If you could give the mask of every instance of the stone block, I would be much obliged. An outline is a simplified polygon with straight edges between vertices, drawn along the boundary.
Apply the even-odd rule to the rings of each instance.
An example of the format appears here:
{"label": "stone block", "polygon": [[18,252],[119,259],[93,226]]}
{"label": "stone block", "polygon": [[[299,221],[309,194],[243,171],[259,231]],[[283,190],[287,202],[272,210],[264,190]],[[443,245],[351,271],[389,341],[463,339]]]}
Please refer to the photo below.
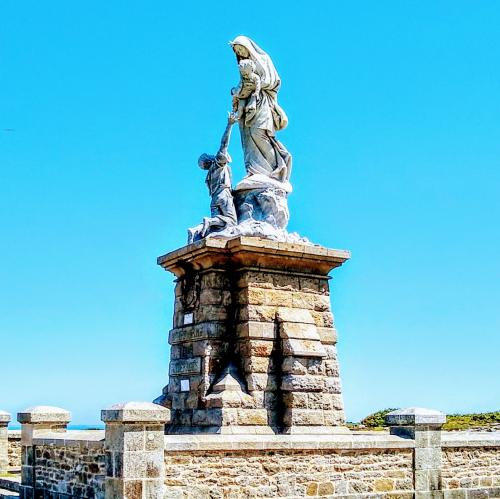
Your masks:
{"label": "stone block", "polygon": [[51,406],[36,406],[25,409],[17,414],[17,419],[20,424],[56,424],[67,425],[71,420],[71,413],[67,410]]}
{"label": "stone block", "polygon": [[247,304],[256,305],[266,305],[265,294],[271,290],[254,287],[248,287],[239,291],[237,301],[239,305],[249,305]]}
{"label": "stone block", "polygon": [[314,318],[309,310],[293,308],[285,307],[280,307],[277,311],[277,317],[280,322],[287,323],[315,324]]}
{"label": "stone block", "polygon": [[317,495],[320,496],[330,496],[334,494],[335,490],[335,488],[333,482],[328,481],[326,482],[322,482],[318,484]]}
{"label": "stone block", "polygon": [[274,277],[272,273],[263,271],[245,271],[241,273],[240,277],[237,282],[237,286],[240,288],[244,288],[250,286],[255,286],[271,288],[274,286]]}
{"label": "stone block", "polygon": [[284,391],[303,391],[307,392],[312,391],[322,391],[325,387],[325,378],[320,376],[300,375],[296,375],[288,374],[283,376],[281,388]]}
{"label": "stone block", "polygon": [[249,391],[267,391],[276,389],[276,383],[273,377],[267,374],[259,373],[253,373],[246,376],[246,380]]}
{"label": "stone block", "polygon": [[306,408],[311,409],[324,409],[324,397],[328,395],[321,392],[313,392],[311,393],[307,393],[307,404]]}
{"label": "stone block", "polygon": [[415,491],[422,492],[436,491],[440,490],[441,486],[441,470],[414,470],[415,484]]}
{"label": "stone block", "polygon": [[274,370],[273,360],[269,357],[260,357],[252,356],[252,357],[244,359],[244,371],[246,374],[259,373],[267,373]]}
{"label": "stone block", "polygon": [[247,305],[239,308],[238,315],[238,320],[242,322],[246,321],[274,322],[276,316],[277,308],[278,307],[259,305]]}
{"label": "stone block", "polygon": [[442,426],[446,421],[446,415],[439,411],[428,409],[413,407],[411,407],[390,412],[386,416],[386,423],[392,426],[405,426],[412,425],[410,426],[425,425],[433,425]]}
{"label": "stone block", "polygon": [[[229,283],[225,272],[221,271],[209,271],[211,272],[206,272],[201,275],[201,285],[202,289],[208,288],[223,289],[228,287]],[[182,296],[182,293],[178,296]]]}
{"label": "stone block", "polygon": [[340,379],[336,378],[326,377],[324,386],[325,388],[325,392],[333,394],[339,394],[339,396],[342,392]]}
{"label": "stone block", "polygon": [[335,328],[331,327],[317,327],[317,332],[319,336],[321,342],[326,345],[335,345],[337,342],[337,332]]}
{"label": "stone block", "polygon": [[260,322],[252,321],[239,324],[236,327],[237,336],[241,338],[262,339],[274,339],[276,335],[276,326],[274,322]]}
{"label": "stone block", "polygon": [[325,312],[309,311],[317,327],[325,327],[332,328],[334,325],[334,318],[332,313],[330,312]]}
{"label": "stone block", "polygon": [[419,470],[431,470],[441,468],[441,449],[435,448],[417,448],[415,451],[415,468]]}
{"label": "stone block", "polygon": [[373,485],[376,492],[388,492],[394,490],[394,481],[390,479],[384,478],[380,478],[375,480]]}
{"label": "stone block", "polygon": [[326,358],[329,359],[333,360],[337,360],[337,349],[335,345],[324,345],[325,350],[326,354]]}
{"label": "stone block", "polygon": [[218,289],[210,288],[206,288],[201,291],[200,295],[199,300],[200,305],[221,305],[223,300],[222,290]]}
{"label": "stone block", "polygon": [[326,353],[324,348],[320,341],[307,340],[293,339],[288,339],[283,341],[283,353],[285,356],[308,357],[325,357]]}
{"label": "stone block", "polygon": [[269,340],[257,340],[249,339],[240,347],[242,352],[246,356],[269,357],[274,349],[274,342]]}
{"label": "stone block", "polygon": [[308,374],[308,359],[302,358],[288,357],[284,357],[282,365],[282,372],[286,373],[298,375],[304,375]]}
{"label": "stone block", "polygon": [[324,393],[323,396],[323,400],[324,404],[323,408],[326,410],[343,410],[343,403],[342,396],[338,394],[334,394]]}
{"label": "stone block", "polygon": [[267,409],[238,409],[237,412],[238,424],[243,425],[266,425],[268,421]]}
{"label": "stone block", "polygon": [[265,294],[264,301],[263,303],[270,306],[283,307],[292,307],[293,292],[289,291],[271,289],[273,290],[268,290]]}
{"label": "stone block", "polygon": [[115,404],[101,411],[101,419],[106,423],[116,422],[145,423],[164,423],[168,421],[170,416],[170,411],[167,409],[159,405],[147,402],[127,402],[125,403]]}
{"label": "stone block", "polygon": [[315,295],[307,293],[299,292],[292,292],[292,302],[291,306],[294,308],[310,310],[315,310]]}
{"label": "stone block", "polygon": [[223,424],[222,409],[203,409],[198,410],[193,410],[192,420],[192,424],[196,426],[220,426]]}
{"label": "stone block", "polygon": [[295,408],[289,408],[285,410],[284,417],[284,424],[287,426],[319,426],[324,425],[324,415],[322,410],[301,409]]}
{"label": "stone block", "polygon": [[286,408],[295,408],[308,409],[308,395],[311,395],[306,392],[285,392],[283,395],[283,402]]}
{"label": "stone block", "polygon": [[313,277],[300,277],[299,280],[300,291],[303,292],[314,293],[318,293],[322,294],[328,292],[328,287],[327,280]]}
{"label": "stone block", "polygon": [[300,291],[300,278],[290,273],[281,274],[283,273],[278,273],[273,275],[273,284],[275,288],[284,290],[293,291]]}
{"label": "stone block", "polygon": [[196,322],[200,322],[225,321],[228,319],[227,311],[227,307],[216,305],[200,305],[196,314],[195,317]]}
{"label": "stone block", "polygon": [[329,359],[324,362],[325,372],[327,376],[339,377],[338,361]]}
{"label": "stone block", "polygon": [[345,418],[343,410],[323,410],[324,421],[326,426],[341,426],[345,424]]}
{"label": "stone block", "polygon": [[311,340],[320,341],[320,337],[317,330],[316,326],[312,324],[298,323],[292,323],[284,322],[280,324],[280,334],[281,338],[286,339],[292,339]]}

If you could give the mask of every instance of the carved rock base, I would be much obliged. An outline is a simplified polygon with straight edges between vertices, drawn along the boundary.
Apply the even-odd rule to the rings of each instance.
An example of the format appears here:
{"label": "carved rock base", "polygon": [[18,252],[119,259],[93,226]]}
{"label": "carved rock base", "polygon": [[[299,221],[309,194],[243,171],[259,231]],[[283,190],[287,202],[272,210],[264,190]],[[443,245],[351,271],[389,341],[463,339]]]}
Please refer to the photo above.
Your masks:
{"label": "carved rock base", "polygon": [[156,402],[171,408],[172,422],[166,433],[333,433],[342,431],[345,424],[336,346],[336,333],[330,308],[328,274],[331,269],[342,265],[349,257],[348,252],[301,244],[277,243],[266,239],[241,237],[231,240],[208,238],[159,258],[159,264],[177,276],[174,327],[170,332],[171,356],[169,382]]}

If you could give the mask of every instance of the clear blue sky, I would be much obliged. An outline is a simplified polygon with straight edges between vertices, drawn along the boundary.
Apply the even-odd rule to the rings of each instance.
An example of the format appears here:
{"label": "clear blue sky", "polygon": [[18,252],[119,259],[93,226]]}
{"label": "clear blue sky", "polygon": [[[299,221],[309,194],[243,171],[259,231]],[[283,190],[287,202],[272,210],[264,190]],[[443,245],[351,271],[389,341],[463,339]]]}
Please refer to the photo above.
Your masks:
{"label": "clear blue sky", "polygon": [[[33,404],[54,404],[74,411],[74,423],[96,423],[103,406],[123,400],[152,400],[166,383],[169,354],[167,339],[172,313],[172,277],[156,265],[155,257],[185,244],[186,230],[207,213],[209,204],[202,171],[195,165],[199,153],[216,151],[230,104],[229,88],[237,83],[238,73],[228,41],[240,33],[250,36],[272,56],[283,81],[279,100],[289,116],[290,126],[279,136],[294,156],[291,228],[325,246],[352,250],[352,259],[335,274],[333,296],[347,416],[353,421],[379,408],[416,405],[449,411],[500,410],[499,369],[500,333],[500,4],[497,0],[467,1],[182,2],[56,1],[52,2],[3,0],[0,6],[0,362],[0,408],[14,412]],[[230,146],[235,180],[243,173],[237,129]]]}

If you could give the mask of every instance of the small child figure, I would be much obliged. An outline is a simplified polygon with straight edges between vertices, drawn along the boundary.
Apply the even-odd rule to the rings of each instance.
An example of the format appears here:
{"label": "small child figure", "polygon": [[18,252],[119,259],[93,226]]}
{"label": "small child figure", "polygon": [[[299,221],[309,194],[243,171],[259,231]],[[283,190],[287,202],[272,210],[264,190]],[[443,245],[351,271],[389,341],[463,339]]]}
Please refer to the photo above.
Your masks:
{"label": "small child figure", "polygon": [[257,101],[261,88],[261,81],[260,77],[256,72],[256,67],[254,62],[250,59],[242,59],[239,63],[240,81],[239,85],[231,90],[233,98],[233,110],[236,114],[238,119],[242,118],[245,111],[250,119],[254,114],[257,107]]}

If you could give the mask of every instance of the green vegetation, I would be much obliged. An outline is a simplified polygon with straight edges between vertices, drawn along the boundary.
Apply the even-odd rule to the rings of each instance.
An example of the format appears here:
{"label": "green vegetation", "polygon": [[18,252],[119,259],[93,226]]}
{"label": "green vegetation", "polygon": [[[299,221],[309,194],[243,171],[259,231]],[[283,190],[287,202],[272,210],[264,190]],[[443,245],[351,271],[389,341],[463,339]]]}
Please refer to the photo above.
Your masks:
{"label": "green vegetation", "polygon": [[500,425],[500,410],[495,412],[464,414],[455,414],[447,416],[447,421],[443,427],[444,430],[461,430],[478,427],[484,427],[492,425]]}
{"label": "green vegetation", "polygon": [[[447,416],[447,421],[443,427],[443,430],[463,430],[481,427],[487,427],[493,425],[500,425],[500,411],[495,411],[497,412],[462,414],[453,414]],[[382,429],[387,426],[385,422],[385,415],[396,409],[390,408],[378,411],[364,418],[359,424],[370,429]],[[354,428],[355,424],[350,427]]]}
{"label": "green vegetation", "polygon": [[384,427],[386,426],[385,421],[385,416],[390,412],[391,412],[397,409],[393,408],[386,408],[388,409],[381,410],[370,415],[364,418],[360,423],[362,425],[367,427],[371,429]]}

